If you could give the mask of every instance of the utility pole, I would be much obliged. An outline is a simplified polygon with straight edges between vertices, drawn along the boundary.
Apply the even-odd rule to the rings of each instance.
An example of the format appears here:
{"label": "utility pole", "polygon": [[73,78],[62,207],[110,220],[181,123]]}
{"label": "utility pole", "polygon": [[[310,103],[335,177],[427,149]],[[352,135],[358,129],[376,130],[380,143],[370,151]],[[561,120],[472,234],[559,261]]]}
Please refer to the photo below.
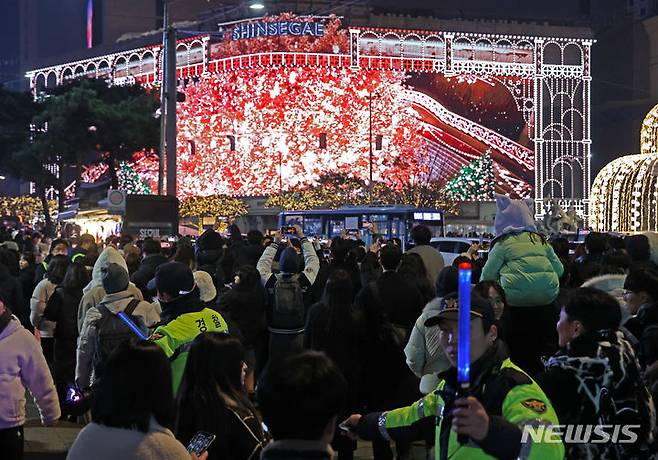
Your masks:
{"label": "utility pole", "polygon": [[160,98],[160,137],[159,160],[158,187],[158,195],[163,195],[164,183],[164,168],[165,160],[166,138],[165,134],[166,124],[166,79],[167,57],[167,34],[169,25],[168,14],[168,2],[165,0],[163,12],[163,31],[162,48],[160,54],[162,64],[161,69],[161,76],[160,87],[161,91]]}
{"label": "utility pole", "polygon": [[176,173],[177,169],[176,162],[176,106],[177,100],[176,67],[176,31],[170,25],[168,0],[165,0],[163,15],[163,47],[161,52],[162,60],[161,97],[161,109],[160,114],[161,118],[159,175],[158,176],[158,195],[164,195],[165,160],[167,167],[166,175],[167,181],[166,194],[170,196],[176,196]]}
{"label": "utility pole", "polygon": [[177,122],[176,118],[177,94],[176,55],[176,30],[170,26],[167,32],[167,64],[165,68],[166,72],[166,96],[167,100],[166,107],[166,121],[165,125],[166,139],[167,165],[167,195],[175,197],[177,190],[177,153],[176,148]]}
{"label": "utility pole", "polygon": [[372,102],[373,94],[369,93],[368,97],[369,101],[369,181],[368,186],[369,204],[372,205],[373,181],[373,159],[372,136]]}

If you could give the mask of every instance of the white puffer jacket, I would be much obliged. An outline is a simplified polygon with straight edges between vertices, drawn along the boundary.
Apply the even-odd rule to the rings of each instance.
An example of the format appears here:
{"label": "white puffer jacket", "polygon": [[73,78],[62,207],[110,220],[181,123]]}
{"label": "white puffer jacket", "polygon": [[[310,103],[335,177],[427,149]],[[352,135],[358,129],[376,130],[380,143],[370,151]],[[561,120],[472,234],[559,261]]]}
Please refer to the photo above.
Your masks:
{"label": "white puffer jacket", "polygon": [[425,325],[426,320],[437,315],[441,308],[442,298],[436,298],[427,304],[419,318],[417,320],[412,331],[408,342],[404,350],[407,364],[412,371],[416,376],[421,377],[420,390],[423,394],[427,394],[435,390],[439,382],[437,374],[446,370],[451,366],[440,347],[439,342],[439,330],[438,326],[427,328]]}
{"label": "white puffer jacket", "polygon": [[42,423],[51,424],[58,420],[61,414],[56,390],[48,367],[40,346],[32,334],[24,328],[16,317],[12,316],[11,320],[0,333],[0,430],[25,425],[25,393],[26,387],[33,396],[39,409]]}

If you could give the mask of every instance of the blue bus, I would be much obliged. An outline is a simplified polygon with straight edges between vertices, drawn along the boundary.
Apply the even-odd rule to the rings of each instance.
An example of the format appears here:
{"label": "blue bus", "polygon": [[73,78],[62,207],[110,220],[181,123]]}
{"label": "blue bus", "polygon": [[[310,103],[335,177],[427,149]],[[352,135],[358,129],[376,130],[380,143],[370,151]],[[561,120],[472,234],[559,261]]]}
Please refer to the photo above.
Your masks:
{"label": "blue bus", "polygon": [[279,227],[297,225],[301,226],[305,235],[312,236],[319,235],[333,238],[340,235],[342,231],[356,232],[369,244],[369,232],[363,225],[368,222],[375,223],[379,232],[385,239],[398,238],[402,241],[404,250],[410,238],[410,232],[414,225],[423,224],[429,227],[432,232],[433,236],[444,236],[444,212],[438,209],[418,208],[411,206],[394,205],[396,206],[348,206],[335,209],[323,209],[284,211],[279,214]]}

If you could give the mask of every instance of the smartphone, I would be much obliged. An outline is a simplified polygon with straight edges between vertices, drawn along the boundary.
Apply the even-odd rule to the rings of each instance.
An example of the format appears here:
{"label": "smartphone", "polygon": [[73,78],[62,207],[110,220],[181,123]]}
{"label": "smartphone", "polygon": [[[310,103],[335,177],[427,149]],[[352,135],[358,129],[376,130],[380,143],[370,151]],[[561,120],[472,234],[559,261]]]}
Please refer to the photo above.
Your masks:
{"label": "smartphone", "polygon": [[296,235],[297,233],[297,231],[295,227],[293,226],[284,226],[283,228],[282,226],[281,233],[283,234],[292,235]]}
{"label": "smartphone", "polygon": [[187,447],[188,452],[193,453],[199,456],[204,452],[208,450],[209,447],[215,439],[216,437],[214,434],[202,431],[198,431],[193,437]]}
{"label": "smartphone", "polygon": [[160,247],[163,249],[167,249],[171,247],[171,243],[168,241],[161,241],[160,243]]}

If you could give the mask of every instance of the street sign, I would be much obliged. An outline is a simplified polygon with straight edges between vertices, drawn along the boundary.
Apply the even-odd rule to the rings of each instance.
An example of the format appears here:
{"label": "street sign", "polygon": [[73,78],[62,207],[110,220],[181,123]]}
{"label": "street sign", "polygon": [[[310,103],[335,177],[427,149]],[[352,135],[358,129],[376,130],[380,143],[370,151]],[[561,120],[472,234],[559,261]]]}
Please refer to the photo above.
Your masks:
{"label": "street sign", "polygon": [[115,214],[124,215],[126,208],[126,190],[121,190],[112,189],[108,190],[107,201],[108,202],[107,206],[108,214]]}

